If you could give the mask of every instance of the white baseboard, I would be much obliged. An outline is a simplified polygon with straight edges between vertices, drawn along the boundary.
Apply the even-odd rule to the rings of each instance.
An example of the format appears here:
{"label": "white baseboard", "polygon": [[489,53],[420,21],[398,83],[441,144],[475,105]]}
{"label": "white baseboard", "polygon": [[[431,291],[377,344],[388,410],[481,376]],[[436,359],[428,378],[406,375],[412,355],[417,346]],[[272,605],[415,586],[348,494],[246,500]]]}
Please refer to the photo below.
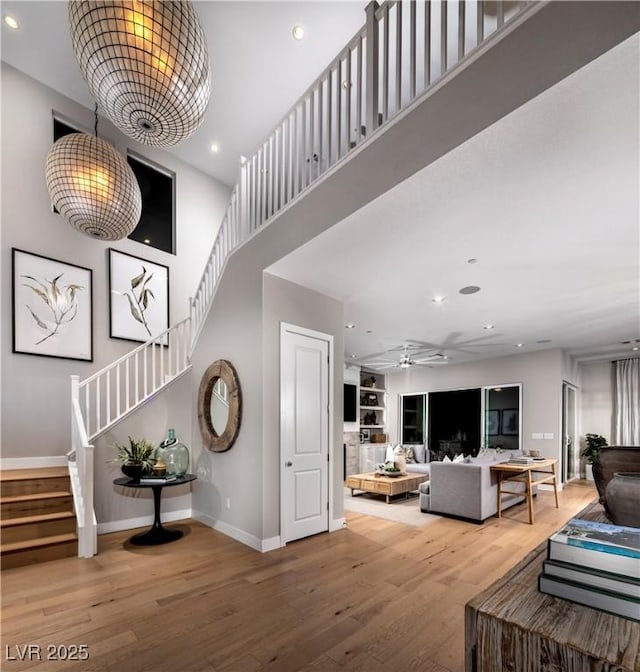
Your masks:
{"label": "white baseboard", "polygon": [[346,525],[346,520],[344,517],[340,517],[342,518],[331,520],[330,523],[329,531],[332,532],[342,529],[347,526]]}
{"label": "white baseboard", "polygon": [[[539,490],[549,491],[553,491],[553,485],[551,484],[541,484],[537,486]],[[561,492],[564,488],[564,484],[558,482],[557,485],[557,490]]]}
{"label": "white baseboard", "polygon": [[276,536],[263,540],[261,546],[261,552],[268,552],[280,548],[285,544],[283,544],[280,536]]}
{"label": "white baseboard", "polygon": [[[154,519],[153,515],[134,518],[107,522],[98,524],[97,531],[99,535],[114,532],[133,529],[141,527],[147,527],[152,525]],[[183,509],[185,510],[170,511],[162,513],[162,521],[163,523],[192,518],[192,509]]]}
{"label": "white baseboard", "polygon": [[[272,540],[261,540],[256,536],[229,524],[202,513],[194,511],[192,514],[193,519],[198,521],[252,548],[257,551],[262,552],[266,550],[273,550],[273,548],[264,549],[263,546],[265,543],[270,544]],[[279,542],[276,548],[280,547]]]}
{"label": "white baseboard", "polygon": [[67,466],[68,462],[68,458],[65,454],[64,456],[49,456],[33,457],[11,458],[0,458],[0,469],[5,470],[22,469],[41,468]]}

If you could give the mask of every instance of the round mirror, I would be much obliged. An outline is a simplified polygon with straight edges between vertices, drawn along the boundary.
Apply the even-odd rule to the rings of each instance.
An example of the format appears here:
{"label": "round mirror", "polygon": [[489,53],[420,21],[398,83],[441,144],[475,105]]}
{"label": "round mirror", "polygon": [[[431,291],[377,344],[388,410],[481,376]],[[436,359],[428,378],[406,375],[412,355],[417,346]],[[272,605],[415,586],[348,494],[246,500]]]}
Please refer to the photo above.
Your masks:
{"label": "round mirror", "polygon": [[206,447],[215,452],[223,452],[230,449],[235,441],[239,431],[241,419],[241,393],[239,383],[235,369],[228,360],[218,360],[207,368],[201,380],[198,399],[198,417],[201,431]]}
{"label": "round mirror", "polygon": [[224,433],[228,421],[229,413],[229,406],[228,389],[226,383],[219,377],[213,386],[211,398],[211,406],[210,410],[211,416],[211,422],[213,429],[219,436]]}

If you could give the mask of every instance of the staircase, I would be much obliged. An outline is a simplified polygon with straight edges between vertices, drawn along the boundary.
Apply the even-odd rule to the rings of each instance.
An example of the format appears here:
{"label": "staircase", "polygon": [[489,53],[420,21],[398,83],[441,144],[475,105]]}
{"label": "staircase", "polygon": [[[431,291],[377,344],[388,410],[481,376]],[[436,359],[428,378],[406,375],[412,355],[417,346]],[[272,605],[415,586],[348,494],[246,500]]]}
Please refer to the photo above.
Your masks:
{"label": "staircase", "polygon": [[8,470],[0,472],[0,525],[1,535],[0,552],[1,566],[3,570],[50,560],[78,555],[78,542],[76,532],[76,517],[74,511],[69,473],[66,467]]}

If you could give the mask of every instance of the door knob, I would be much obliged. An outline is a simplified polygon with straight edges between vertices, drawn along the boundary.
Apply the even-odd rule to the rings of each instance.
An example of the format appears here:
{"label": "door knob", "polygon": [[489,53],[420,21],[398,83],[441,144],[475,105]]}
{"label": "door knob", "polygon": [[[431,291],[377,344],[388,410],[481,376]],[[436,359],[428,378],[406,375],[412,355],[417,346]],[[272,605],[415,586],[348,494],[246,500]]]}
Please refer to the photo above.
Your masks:
{"label": "door knob", "polygon": [[291,461],[287,461],[285,464],[286,467],[291,467],[293,463]]}

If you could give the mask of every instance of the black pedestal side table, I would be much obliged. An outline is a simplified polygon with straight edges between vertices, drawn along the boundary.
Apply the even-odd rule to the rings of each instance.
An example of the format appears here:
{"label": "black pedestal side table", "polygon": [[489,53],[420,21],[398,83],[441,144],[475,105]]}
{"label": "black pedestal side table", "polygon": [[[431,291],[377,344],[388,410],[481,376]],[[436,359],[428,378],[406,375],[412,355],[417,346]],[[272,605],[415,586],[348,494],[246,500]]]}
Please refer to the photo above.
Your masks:
{"label": "black pedestal side table", "polygon": [[114,480],[114,485],[130,488],[150,488],[153,490],[154,502],[154,519],[152,527],[148,530],[142,533],[137,534],[130,538],[130,542],[135,545],[157,545],[171,542],[176,540],[183,536],[183,532],[179,529],[162,527],[160,516],[160,508],[162,489],[166,487],[180,485],[196,480],[196,475],[192,474],[186,474],[173,480],[165,481],[154,483],[145,483],[126,477],[121,477]]}

